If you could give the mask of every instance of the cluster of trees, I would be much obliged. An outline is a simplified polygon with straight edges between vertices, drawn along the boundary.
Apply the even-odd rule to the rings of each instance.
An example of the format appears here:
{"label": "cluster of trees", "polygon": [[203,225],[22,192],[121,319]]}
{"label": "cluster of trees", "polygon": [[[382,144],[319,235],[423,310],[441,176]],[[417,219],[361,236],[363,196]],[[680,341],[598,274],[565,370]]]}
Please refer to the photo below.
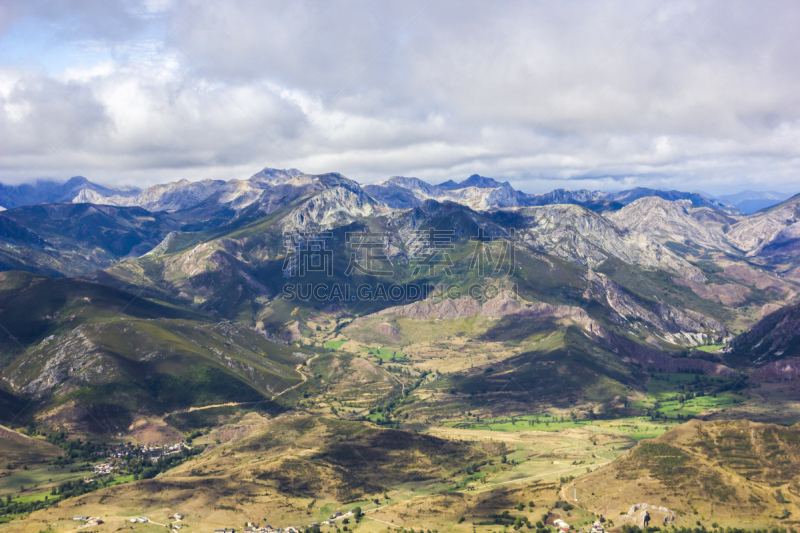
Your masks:
{"label": "cluster of trees", "polygon": [[491,520],[487,521],[475,522],[474,525],[493,525],[510,526],[514,529],[520,529],[524,526],[531,530],[534,526],[529,521],[526,516],[515,516],[506,510],[501,513],[488,515]]}
{"label": "cluster of trees", "polygon": [[574,509],[573,505],[565,501],[557,501],[555,504],[555,508],[564,510],[566,512],[570,511]]}
{"label": "cluster of trees", "polygon": [[54,460],[54,465],[64,466],[79,462],[84,462],[96,459],[97,455],[103,452],[107,449],[107,445],[96,442],[83,441],[81,438],[68,440],[66,432],[39,432],[44,436],[46,441],[63,449],[65,453]]}
{"label": "cluster of trees", "polygon": [[688,392],[684,394],[677,394],[673,396],[660,400],[656,400],[654,403],[654,409],[659,409],[663,401],[676,401],[682,404],[689,400],[700,397],[705,396],[705,391],[699,391],[697,392]]}
{"label": "cluster of trees", "polygon": [[162,457],[155,461],[144,459],[139,459],[129,460],[126,466],[126,471],[134,476],[134,480],[143,479],[150,479],[163,472],[171,468],[180,464],[192,456],[202,453],[204,447],[196,446],[190,450],[184,449],[181,452]]}
{"label": "cluster of trees", "polygon": [[5,499],[0,499],[0,516],[24,514],[30,513],[45,508],[50,503],[47,499],[43,500],[25,502],[13,501],[11,495],[7,495]]}
{"label": "cluster of trees", "polygon": [[55,487],[51,491],[51,495],[58,497],[55,499],[64,499],[77,496],[98,490],[107,486],[113,482],[113,476],[101,476],[87,483],[82,480],[64,482]]}
{"label": "cluster of trees", "polygon": [[649,421],[670,420],[689,420],[694,418],[694,416],[686,414],[678,413],[673,417],[668,416],[656,410],[648,407],[645,411],[645,416],[651,420]]}
{"label": "cluster of trees", "polygon": [[193,440],[194,439],[203,435],[202,431],[198,429],[196,429],[193,431],[186,437],[185,441],[187,445],[191,445]]}
{"label": "cluster of trees", "polygon": [[465,469],[466,474],[469,475],[479,472],[481,467],[485,465],[489,461],[482,461],[478,462],[472,462],[467,465]]}

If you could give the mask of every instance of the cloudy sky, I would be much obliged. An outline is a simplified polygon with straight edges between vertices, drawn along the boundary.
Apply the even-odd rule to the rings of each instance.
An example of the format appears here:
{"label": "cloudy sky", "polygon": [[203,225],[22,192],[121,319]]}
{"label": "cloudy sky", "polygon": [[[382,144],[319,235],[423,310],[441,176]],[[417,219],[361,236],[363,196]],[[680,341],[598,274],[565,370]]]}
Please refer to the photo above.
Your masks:
{"label": "cloudy sky", "polygon": [[6,0],[0,3],[0,181],[11,183],[83,175],[98,183],[145,185],[181,179],[244,178],[264,167],[297,168],[310,173],[337,171],[364,183],[396,175],[417,176],[432,182],[464,178],[473,173],[505,179],[524,191],[541,192],[557,187],[615,190],[638,185],[724,193],[749,188],[800,191],[800,3],[793,1],[698,1],[666,0],[566,2],[435,0],[408,1],[106,0]]}

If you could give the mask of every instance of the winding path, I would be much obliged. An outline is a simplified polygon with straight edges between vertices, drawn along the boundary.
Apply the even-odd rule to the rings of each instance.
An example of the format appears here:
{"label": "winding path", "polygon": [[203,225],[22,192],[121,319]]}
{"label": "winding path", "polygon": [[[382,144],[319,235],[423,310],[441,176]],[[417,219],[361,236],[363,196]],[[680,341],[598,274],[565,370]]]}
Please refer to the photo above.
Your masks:
{"label": "winding path", "polygon": [[471,490],[469,489],[458,491],[460,493],[477,493],[482,492],[496,486],[513,483],[518,483],[537,478],[548,476],[550,475],[563,473],[586,468],[587,467],[599,467],[610,463],[611,461],[599,463],[588,465],[584,465],[563,470],[545,473],[533,476],[486,485],[478,489]]}
{"label": "winding path", "polygon": [[[249,405],[263,403],[264,399],[259,401],[237,402],[230,402],[189,408],[175,411],[168,414],[178,414],[191,412],[221,407],[234,406]],[[302,380],[294,385],[276,394],[273,394],[272,399],[282,395],[298,387],[303,384],[309,379],[307,375],[298,368],[294,368],[301,376]],[[316,358],[320,354],[315,354],[304,363],[307,365]]]}

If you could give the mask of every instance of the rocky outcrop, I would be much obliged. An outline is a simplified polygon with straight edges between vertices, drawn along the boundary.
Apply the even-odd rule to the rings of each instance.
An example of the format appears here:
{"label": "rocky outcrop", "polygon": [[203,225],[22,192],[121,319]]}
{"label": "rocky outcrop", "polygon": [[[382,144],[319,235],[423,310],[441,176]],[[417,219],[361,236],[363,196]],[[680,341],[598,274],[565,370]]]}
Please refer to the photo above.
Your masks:
{"label": "rocky outcrop", "polygon": [[671,514],[675,515],[675,512],[665,507],[661,506],[652,506],[646,503],[641,503],[639,504],[635,504],[631,507],[627,513],[628,516],[632,516],[638,512],[638,511],[651,509],[652,510],[657,510],[662,512]]}
{"label": "rocky outcrop", "polygon": [[733,253],[737,252],[727,241],[724,234],[714,225],[702,222],[691,216],[686,206],[679,203],[656,197],[646,197],[637,200],[619,210],[608,215],[609,220],[613,221],[619,227],[645,234],[662,242],[670,241],[682,244],[686,242],[703,247]]}
{"label": "rocky outcrop", "polygon": [[647,306],[634,297],[618,284],[606,276],[590,270],[587,274],[587,280],[589,287],[586,292],[587,297],[605,300],[610,309],[616,313],[621,324],[634,329],[643,329],[671,343],[686,345],[695,345],[706,344],[709,340],[718,339],[727,335],[727,329],[720,322],[688,309],[682,310],[660,302]]}
{"label": "rocky outcrop", "polygon": [[148,252],[145,256],[150,255],[161,255],[167,253],[169,250],[171,245],[175,240],[179,232],[173,231],[166,235],[166,236],[161,242]]}
{"label": "rocky outcrop", "polygon": [[[102,363],[107,356],[86,333],[86,326],[80,326],[61,337],[50,336],[42,341],[7,377],[7,381],[20,393],[37,398],[44,396],[57,388],[63,393],[83,385],[112,378],[115,373],[113,367]],[[33,379],[28,379],[33,374]]]}
{"label": "rocky outcrop", "polygon": [[749,255],[763,255],[770,256],[791,253],[796,255],[800,250],[800,245],[797,241],[800,237],[800,195],[796,195],[788,200],[772,208],[745,218],[733,225],[727,235],[728,239]]}
{"label": "rocky outcrop", "polygon": [[346,183],[342,182],[333,186],[312,197],[293,211],[283,224],[285,232],[301,232],[305,233],[322,231],[346,225],[359,218],[377,214],[382,210],[369,195],[365,194],[354,182]]}
{"label": "rocky outcrop", "polygon": [[621,229],[611,221],[583,207],[574,205],[555,205],[551,206],[518,209],[513,212],[521,217],[520,224],[523,228],[516,234],[520,242],[534,249],[557,256],[572,262],[594,268],[611,257],[647,268],[656,268],[677,273],[682,277],[699,282],[705,281],[705,277],[699,269],[676,255],[663,245],[643,233]]}

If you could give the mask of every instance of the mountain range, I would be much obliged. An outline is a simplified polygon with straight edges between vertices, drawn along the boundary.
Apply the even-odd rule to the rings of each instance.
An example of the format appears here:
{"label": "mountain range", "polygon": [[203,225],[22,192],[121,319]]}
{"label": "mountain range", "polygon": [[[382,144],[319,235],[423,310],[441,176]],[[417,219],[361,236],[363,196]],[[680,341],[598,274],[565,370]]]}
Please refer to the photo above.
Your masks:
{"label": "mountain range", "polygon": [[[444,516],[455,523],[459,513],[507,525],[500,510],[527,502],[563,510],[565,489],[591,493],[584,510],[630,525],[638,519],[639,482],[648,479],[646,496],[675,503],[681,513],[660,510],[666,520],[717,512],[728,500],[757,515],[751,522],[786,516],[797,479],[781,476],[781,499],[771,504],[769,480],[748,470],[791,468],[797,452],[796,431],[775,428],[799,422],[800,194],[751,214],[700,193],[638,189],[614,193],[558,190],[534,196],[482,175],[436,185],[404,176],[365,186],[337,173],[310,175],[297,170],[265,169],[247,179],[172,183],[139,190],[114,191],[73,179],[71,186],[49,183],[3,190],[20,205],[0,212],[0,422],[39,438],[27,453],[0,454],[12,475],[28,481],[26,467],[42,468],[35,478],[52,479],[53,441],[73,455],[77,441],[160,443],[199,438],[207,451],[170,472],[61,502],[70,508],[136,501],[139,507],[109,510],[109,516],[137,516],[155,492],[177,494],[198,513],[240,513],[235,495],[245,487],[276,516],[330,516],[334,504],[395,499],[396,520],[416,516],[409,507],[435,493]],[[570,477],[516,494],[504,484],[539,476],[541,467],[550,475],[597,469],[571,484]],[[463,494],[492,488],[504,503],[475,503]],[[225,491],[204,491],[210,475]],[[730,447],[741,447],[747,457],[727,458]],[[692,503],[710,490],[709,505]],[[4,429],[19,443],[29,437]],[[777,456],[779,447],[793,458],[788,462]],[[772,454],[756,462],[754,450]],[[639,440],[661,436],[627,451]],[[547,436],[558,427],[569,432]]]}
{"label": "mountain range", "polygon": [[751,214],[757,211],[771,207],[789,198],[790,195],[774,191],[756,191],[746,190],[739,193],[719,196],[717,199],[730,204],[741,210],[744,214]]}
{"label": "mountain range", "polygon": [[[799,292],[800,195],[749,217],[699,194],[637,189],[616,193],[559,190],[543,195],[528,195],[489,178],[474,175],[462,182],[435,186],[418,179],[396,177],[380,184],[363,186],[336,173],[309,176],[297,170],[266,169],[245,180],[181,182],[102,196],[110,191],[84,186],[71,201],[18,207],[0,213],[0,258],[9,288],[3,309],[12,309],[20,295],[60,277],[77,280],[58,308],[32,297],[32,317],[106,315],[113,300],[126,293],[166,307],[154,314],[160,320],[176,320],[168,309],[180,309],[182,320],[198,321],[192,332],[215,320],[234,320],[281,342],[314,342],[321,317],[358,316],[341,334],[383,344],[413,342],[417,324],[407,318],[460,320],[484,317],[507,324],[505,333],[485,323],[467,336],[521,344],[540,353],[526,326],[533,317],[536,331],[558,335],[562,364],[582,353],[572,369],[605,361],[573,388],[572,402],[580,402],[599,388],[620,392],[633,386],[638,371],[631,363],[706,369],[710,360],[673,360],[676,355],[697,345],[723,343],[771,312],[795,301]],[[97,360],[88,346],[105,346],[94,335],[106,336],[112,325],[101,321],[90,326],[51,318],[38,323],[23,343],[8,345],[10,361],[3,375],[12,393],[37,396],[59,406],[70,397],[70,373],[20,373],[21,361],[41,360],[42,368],[50,368],[49,358]],[[325,272],[309,272],[301,281],[352,292],[359,287],[424,287],[425,295],[447,286],[451,296],[434,305],[417,301],[421,295],[396,298],[286,298],[286,284],[295,280],[285,267],[294,252],[286,243],[287,234],[319,239],[330,263]],[[378,272],[351,269],[360,251],[350,242],[352,232],[382,236],[372,246]],[[419,262],[433,245],[420,242],[420,235],[433,229],[448,235],[440,267]],[[472,374],[453,377],[453,387],[471,390]],[[463,296],[476,285],[496,295],[474,299]],[[89,289],[117,296],[84,296],[89,307],[80,307],[81,294]],[[746,358],[735,365],[717,357],[712,363],[747,369]],[[264,378],[250,377],[247,385],[264,391]],[[479,258],[495,261],[489,270],[475,269]],[[21,278],[13,271],[26,271],[45,278]],[[168,334],[154,328],[151,334],[161,339]],[[512,406],[525,399],[509,397]]]}
{"label": "mountain range", "polygon": [[112,189],[93,183],[81,176],[75,176],[64,182],[52,180],[39,180],[32,183],[25,183],[18,185],[5,185],[0,183],[0,206],[6,209],[22,206],[54,202],[71,202],[82,195],[93,194],[104,196],[114,195],[123,196],[131,196],[136,194],[140,191],[136,188]]}
{"label": "mountain range", "polygon": [[[362,186],[335,173],[309,177],[296,169],[284,170],[266,169],[245,180],[182,181],[138,190],[115,191],[95,185],[84,178],[73,178],[61,186],[47,181],[1,190],[10,205],[59,203],[92,204],[92,209],[29,205],[5,211],[0,218],[0,258],[5,269],[19,268],[48,275],[85,274],[127,258],[144,254],[173,232],[189,233],[252,221],[290,203],[319,193],[318,205],[326,195],[343,195],[340,200],[352,203],[353,212],[342,211],[342,219],[421,207],[426,202],[452,202],[482,213],[496,212],[495,217],[508,216],[542,218],[556,206],[575,205],[586,209],[561,211],[582,221],[595,220],[603,226],[613,223],[612,234],[627,231],[658,234],[657,241],[679,243],[686,241],[741,256],[760,255],[774,263],[795,253],[793,246],[796,241],[792,201],[784,208],[773,208],[746,218],[732,206],[699,194],[639,188],[615,193],[583,190],[571,191],[560,189],[537,195],[523,193],[493,179],[475,175],[459,183],[452,181],[436,186],[415,178],[394,177],[382,183]],[[576,254],[591,257],[596,253],[581,246],[573,254],[562,249],[562,257],[574,261]],[[332,221],[320,221],[325,229],[337,225]],[[577,235],[586,236],[595,230],[589,227]],[[592,220],[589,210],[604,216]],[[625,206],[637,205],[636,213]],[[544,210],[525,211],[538,206]],[[306,221],[298,225],[306,230]]]}
{"label": "mountain range", "polygon": [[[383,182],[365,185],[364,190],[377,199],[394,208],[408,208],[427,199],[450,200],[477,208],[547,205],[558,203],[571,203],[589,206],[602,210],[616,209],[644,196],[658,196],[669,200],[686,199],[695,205],[726,209],[736,208],[748,215],[786,200],[789,195],[772,191],[744,191],[734,194],[716,196],[702,193],[690,193],[639,188],[612,193],[599,191],[558,189],[544,194],[527,194],[516,190],[508,183],[475,174],[459,183],[451,180],[434,186],[417,178],[393,177]],[[220,180],[182,181],[152,186],[144,190],[133,187],[118,189],[98,185],[81,176],[71,178],[65,182],[46,180],[13,186],[0,184],[0,206],[6,209],[42,203],[64,202],[143,207],[150,211],[176,210],[188,208],[219,192],[223,197],[223,203],[241,198],[239,206],[247,205],[265,187],[303,173],[295,169],[283,170],[265,169],[246,180]]]}

